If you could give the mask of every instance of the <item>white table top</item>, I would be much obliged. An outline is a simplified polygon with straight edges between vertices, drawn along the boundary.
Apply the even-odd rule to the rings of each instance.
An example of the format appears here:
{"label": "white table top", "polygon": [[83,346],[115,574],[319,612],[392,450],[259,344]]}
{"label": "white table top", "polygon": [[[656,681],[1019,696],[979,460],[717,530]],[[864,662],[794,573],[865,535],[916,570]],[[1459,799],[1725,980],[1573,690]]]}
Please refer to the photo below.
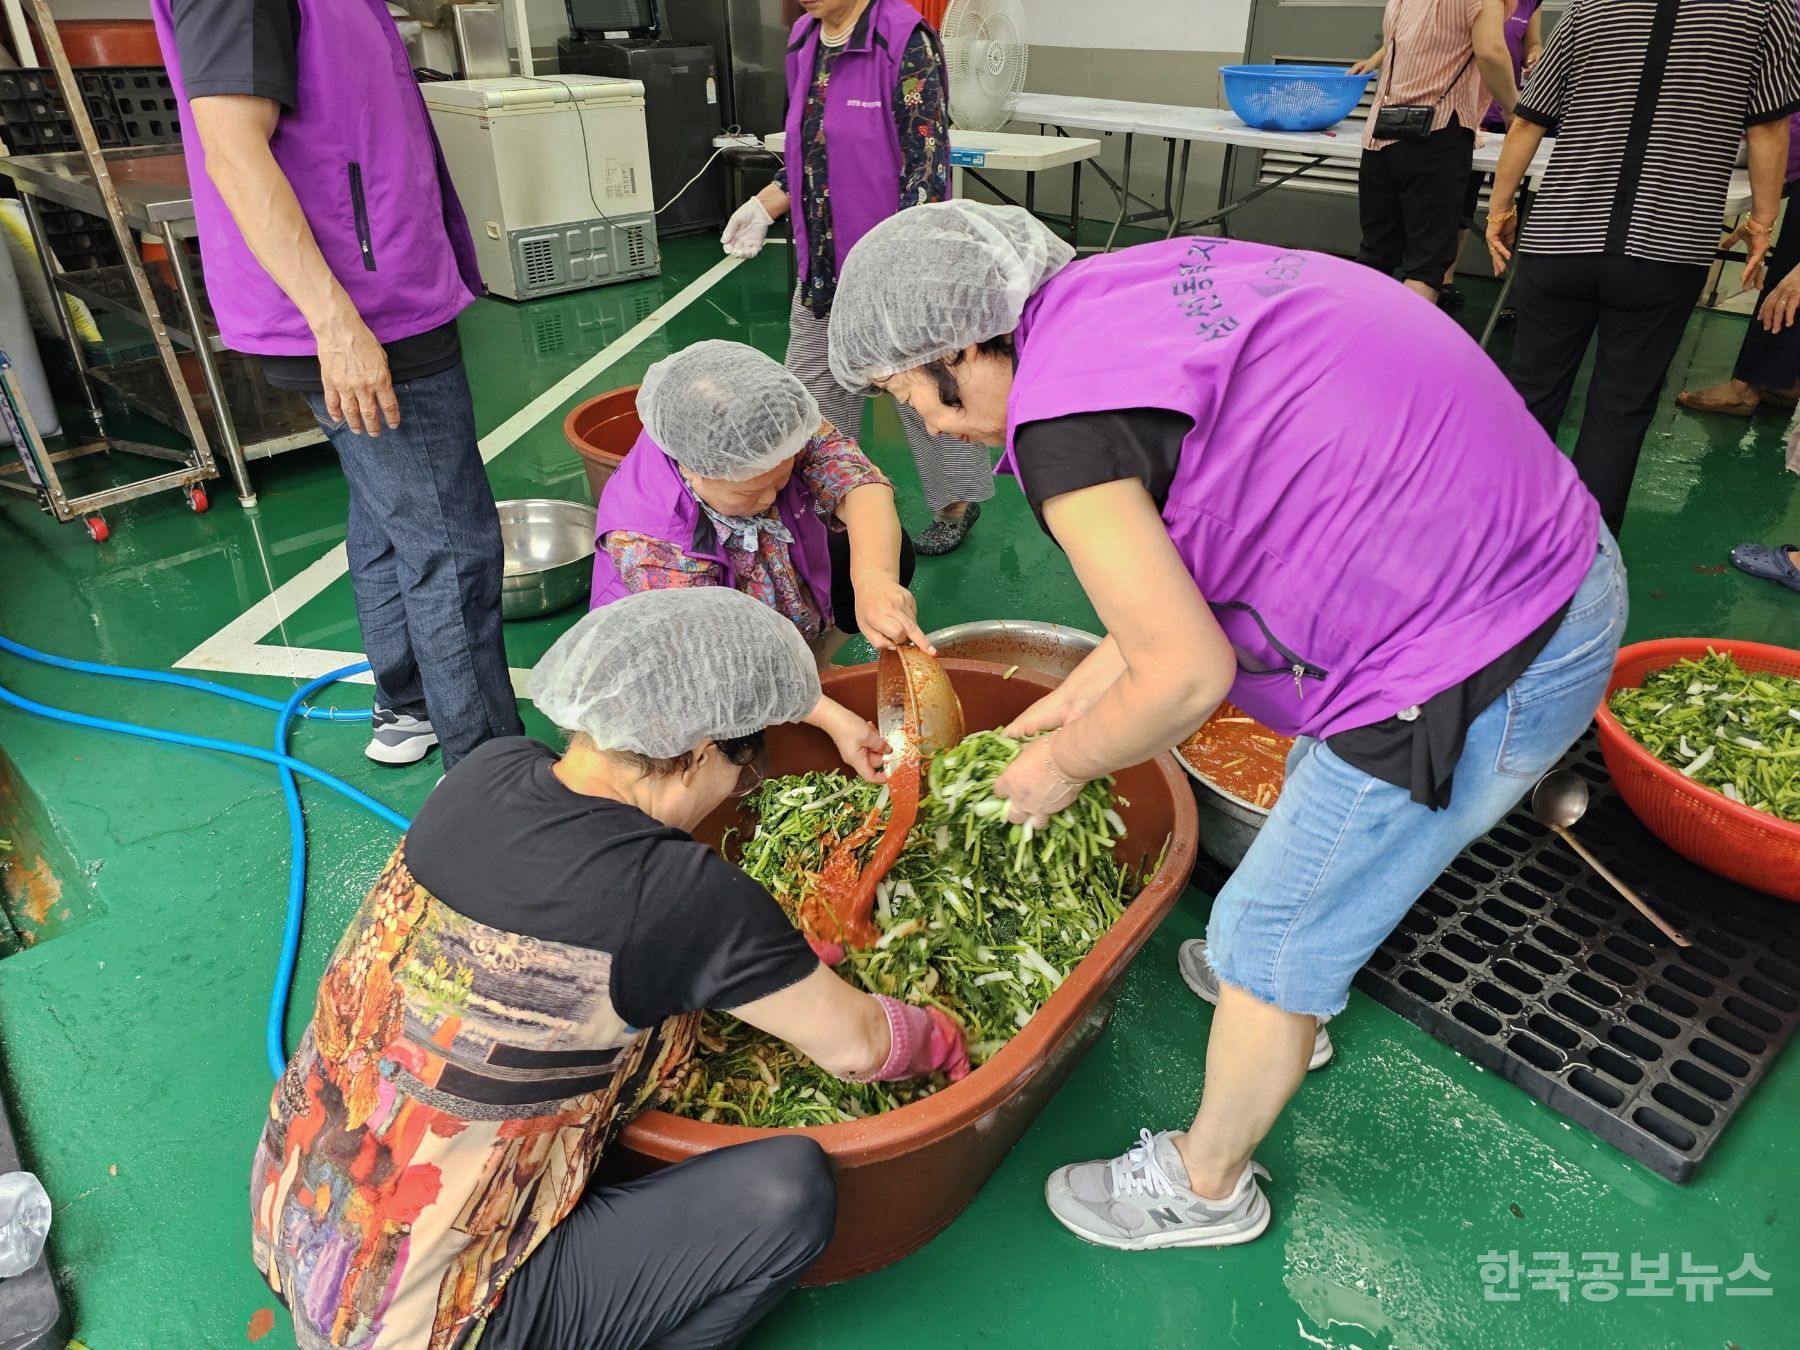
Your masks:
{"label": "white table top", "polygon": [[[1140,134],[1345,160],[1360,159],[1363,121],[1350,118],[1323,132],[1268,131],[1251,128],[1228,108],[1204,108],[1025,93],[1020,96],[1013,112],[1016,120]],[[1489,133],[1474,154],[1474,168],[1490,172],[1498,162],[1502,136]],[[1534,178],[1547,163],[1555,141],[1547,137],[1531,167]]]}
{"label": "white table top", "polygon": [[[1228,109],[1142,103],[1087,97],[1021,93],[1013,111],[1016,120],[1213,143],[1346,160],[1360,159],[1363,121],[1350,119],[1325,132],[1262,131],[1249,127]],[[1747,170],[1737,168],[1732,175],[1724,212],[1729,217],[1749,211],[1750,193]],[[1492,172],[1498,163],[1504,136],[1488,132],[1474,152],[1473,167],[1480,172]],[[1527,177],[1534,182],[1541,178],[1554,152],[1555,139],[1546,137],[1534,158]]]}
{"label": "white table top", "polygon": [[[980,162],[958,163],[954,167],[981,168],[1003,170],[1042,171],[1094,158],[1100,151],[1101,141],[1090,138],[989,131],[969,131],[953,128],[949,134],[953,151],[982,155]],[[773,132],[763,138],[763,147],[775,154],[784,154],[785,132]]]}

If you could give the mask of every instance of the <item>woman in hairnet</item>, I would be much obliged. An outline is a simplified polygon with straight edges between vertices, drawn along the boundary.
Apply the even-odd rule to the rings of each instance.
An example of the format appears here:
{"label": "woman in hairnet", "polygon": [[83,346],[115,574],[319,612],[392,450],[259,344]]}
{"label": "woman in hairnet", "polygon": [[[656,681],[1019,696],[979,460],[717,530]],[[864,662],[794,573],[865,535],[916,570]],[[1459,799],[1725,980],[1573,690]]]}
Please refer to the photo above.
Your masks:
{"label": "woman in hairnet", "polygon": [[[892,486],[852,441],[821,417],[815,399],[791,372],[758,350],[736,342],[710,340],[695,344],[650,366],[636,401],[645,429],[605,488],[599,504],[592,606],[597,607],[634,592],[675,587],[732,587],[791,619],[823,668],[850,632],[859,631],[877,648],[914,643],[930,651],[909,589],[915,559],[897,517]],[[865,778],[878,778],[887,747],[873,726],[830,698],[803,719],[830,734],[846,762]]]}
{"label": "woman in hairnet", "polygon": [[1499,819],[1584,730],[1602,696],[1627,614],[1624,572],[1593,500],[1490,359],[1449,318],[1386,278],[1328,256],[1215,238],[1174,239],[1079,261],[1023,210],[956,203],[907,211],[865,236],[844,267],[830,333],[833,370],[848,387],[881,386],[918,410],[932,428],[997,446],[1044,527],[1064,549],[1109,635],[1066,682],[1017,720],[1015,734],[1038,733],[999,783],[1016,820],[1039,821],[1068,805],[1083,783],[1177,746],[1227,697],[1269,727],[1299,736],[1278,802],[1246,858],[1216,898],[1206,939],[1183,946],[1180,969],[1194,992],[1215,1004],[1199,1112],[1187,1132],[1150,1133],[1120,1158],[1059,1169],[1046,1185],[1054,1216],[1084,1239],[1122,1249],[1233,1244],[1257,1237],[1270,1221],[1252,1155],[1307,1072],[1331,1053],[1321,1022],[1344,1008],[1352,976],[1447,863]]}
{"label": "woman in hairnet", "polygon": [[822,964],[768,893],[689,834],[711,811],[751,782],[764,727],[801,718],[820,696],[813,659],[791,623],[734,590],[638,594],[584,617],[532,671],[530,696],[570,737],[562,754],[525,737],[491,740],[457,766],[430,796],[350,925],[325,971],[312,1021],[275,1091],[252,1171],[254,1257],[294,1316],[299,1344],[381,1350],[459,1345],[484,1320],[483,1350],[584,1350],[735,1345],[817,1258],[833,1231],[835,1194],[830,1165],[813,1141],[790,1134],[721,1150],[622,1185],[590,1185],[595,1165],[620,1126],[654,1099],[689,1054],[698,1009],[727,1009],[848,1079],[967,1073],[961,1033],[944,1014],[855,991]]}

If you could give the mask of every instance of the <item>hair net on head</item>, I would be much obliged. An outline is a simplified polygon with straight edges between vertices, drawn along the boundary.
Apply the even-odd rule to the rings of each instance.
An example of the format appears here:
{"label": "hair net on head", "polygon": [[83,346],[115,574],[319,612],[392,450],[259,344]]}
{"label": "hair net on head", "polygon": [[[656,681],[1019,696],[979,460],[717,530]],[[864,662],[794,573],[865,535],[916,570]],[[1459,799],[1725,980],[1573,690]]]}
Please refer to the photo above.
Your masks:
{"label": "hair net on head", "polygon": [[528,692],[540,711],[565,730],[587,733],[598,748],[633,751],[659,759],[675,758],[707,741],[751,735],[772,725],[802,720],[818,703],[822,691],[813,656],[795,624],[771,608],[729,587],[705,587],[647,591],[629,595],[589,613],[564,635],[532,670]]}
{"label": "hair net on head", "polygon": [[1013,331],[1031,294],[1075,257],[1073,250],[1024,209],[957,200],[909,208],[883,221],[853,246],[841,270],[829,323],[829,364],[838,383],[853,391],[867,391],[874,382],[962,351],[969,345]]}
{"label": "hair net on head", "polygon": [[637,398],[638,412],[650,437],[678,463],[700,477],[738,481],[756,477],[800,452],[821,424],[821,413],[813,396],[789,370],[762,352],[738,342],[710,340],[699,342],[652,365],[643,378]]}

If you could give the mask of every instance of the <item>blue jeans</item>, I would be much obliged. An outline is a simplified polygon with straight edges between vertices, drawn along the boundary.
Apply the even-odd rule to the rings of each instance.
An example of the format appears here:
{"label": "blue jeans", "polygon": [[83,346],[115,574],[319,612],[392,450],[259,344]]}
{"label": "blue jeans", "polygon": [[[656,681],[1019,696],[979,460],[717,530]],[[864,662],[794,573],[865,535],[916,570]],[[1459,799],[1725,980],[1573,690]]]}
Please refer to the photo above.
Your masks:
{"label": "blue jeans", "polygon": [[1218,977],[1290,1012],[1327,1016],[1343,1010],[1352,978],[1418,898],[1468,844],[1497,824],[1585,730],[1603,697],[1627,618],[1626,582],[1616,543],[1602,527],[1600,550],[1555,635],[1526,671],[1473,721],[1454,772],[1451,803],[1437,812],[1413,801],[1408,792],[1350,766],[1321,741],[1302,738],[1289,756],[1285,788],[1247,856],[1219,893],[1208,926],[1208,957]]}
{"label": "blue jeans", "polygon": [[305,395],[340,459],[349,487],[347,551],[363,644],[375,675],[378,707],[429,719],[440,739],[445,770],[490,737],[522,734],[502,636],[500,596],[503,561],[496,505],[478,450],[470,389],[461,363],[445,372],[395,384],[401,424],[372,439],[328,418],[322,394]]}

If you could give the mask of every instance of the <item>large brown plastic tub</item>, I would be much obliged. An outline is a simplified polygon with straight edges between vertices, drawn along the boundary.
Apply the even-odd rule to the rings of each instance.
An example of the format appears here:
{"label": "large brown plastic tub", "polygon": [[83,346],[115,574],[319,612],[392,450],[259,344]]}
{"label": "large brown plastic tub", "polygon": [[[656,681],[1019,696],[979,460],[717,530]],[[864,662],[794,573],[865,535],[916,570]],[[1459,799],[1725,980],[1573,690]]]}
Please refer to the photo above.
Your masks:
{"label": "large brown plastic tub", "polygon": [[[1164,756],[1117,775],[1127,833],[1116,848],[1121,862],[1152,861],[1168,839],[1163,865],[1118,921],[1017,1036],[965,1080],[921,1101],[864,1121],[804,1129],[829,1153],[838,1179],[839,1199],[835,1238],[805,1281],[817,1285],[844,1280],[884,1267],[924,1245],[956,1217],[1054,1093],[1105,1023],[1112,986],[1181,893],[1195,861],[1197,830],[1193,798],[1178,769]],[[1006,680],[1004,666],[952,659],[944,661],[961,698],[969,731],[1001,726],[1051,688],[1055,681],[1022,669]],[[698,1122],[658,1111],[643,1114],[627,1127],[620,1142],[648,1168],[777,1132]],[[769,771],[776,775],[837,768],[842,764],[827,736],[809,727],[783,726],[768,733]],[[875,703],[875,666],[869,665],[827,672],[824,690],[849,708],[872,717]],[[696,834],[715,845],[724,829],[748,824],[728,807],[707,821]]]}

